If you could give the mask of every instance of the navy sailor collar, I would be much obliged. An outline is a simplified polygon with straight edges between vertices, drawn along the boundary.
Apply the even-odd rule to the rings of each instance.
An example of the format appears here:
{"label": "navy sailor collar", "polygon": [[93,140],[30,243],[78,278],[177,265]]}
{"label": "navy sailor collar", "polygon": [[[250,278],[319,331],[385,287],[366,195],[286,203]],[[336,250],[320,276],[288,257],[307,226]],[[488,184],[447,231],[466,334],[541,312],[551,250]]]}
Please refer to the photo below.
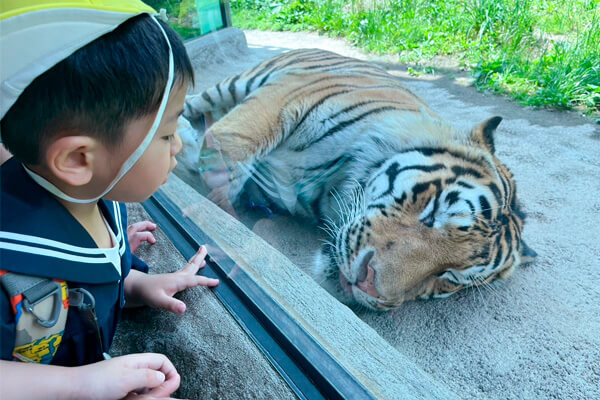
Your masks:
{"label": "navy sailor collar", "polygon": [[[33,181],[18,161],[13,158],[4,163],[0,168],[0,269],[35,276],[62,279],[68,281],[92,284],[116,282],[121,279],[121,263],[113,255],[111,263],[110,249],[99,249],[90,235],[76,219],[48,192]],[[126,251],[126,222],[122,216],[125,212],[123,205],[116,202],[101,200],[97,204],[117,239],[118,247],[117,258],[121,259]]]}

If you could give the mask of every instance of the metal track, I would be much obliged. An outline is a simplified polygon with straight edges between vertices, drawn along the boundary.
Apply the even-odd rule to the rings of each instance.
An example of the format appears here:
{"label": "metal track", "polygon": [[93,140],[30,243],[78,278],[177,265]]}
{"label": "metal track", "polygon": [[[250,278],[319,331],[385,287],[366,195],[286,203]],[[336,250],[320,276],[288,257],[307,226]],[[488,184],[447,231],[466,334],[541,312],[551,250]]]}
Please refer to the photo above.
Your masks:
{"label": "metal track", "polygon": [[[215,294],[299,398],[311,400],[322,399],[375,399],[373,395],[289,315],[230,258],[220,256],[218,263],[209,259],[203,273],[206,277],[220,278],[221,284],[213,289]],[[191,258],[203,243],[218,249],[216,243],[199,227],[182,213],[183,212],[160,190],[142,205],[168,236],[176,247],[186,259]],[[235,279],[229,279],[228,274],[235,268]]]}

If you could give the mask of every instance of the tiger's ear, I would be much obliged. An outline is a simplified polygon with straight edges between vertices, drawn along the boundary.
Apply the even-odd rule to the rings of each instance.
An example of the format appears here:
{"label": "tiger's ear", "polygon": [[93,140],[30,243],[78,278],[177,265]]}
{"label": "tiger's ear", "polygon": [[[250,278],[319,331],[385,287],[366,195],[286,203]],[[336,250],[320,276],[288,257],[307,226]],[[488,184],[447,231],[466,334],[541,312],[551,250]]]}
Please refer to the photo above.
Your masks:
{"label": "tiger's ear", "polygon": [[521,241],[521,264],[526,264],[530,263],[534,261],[538,254],[532,249],[523,241]]}
{"label": "tiger's ear", "polygon": [[495,152],[494,138],[493,136],[496,129],[502,120],[502,117],[496,116],[487,120],[476,126],[472,130],[472,135],[471,137],[472,141],[494,154]]}

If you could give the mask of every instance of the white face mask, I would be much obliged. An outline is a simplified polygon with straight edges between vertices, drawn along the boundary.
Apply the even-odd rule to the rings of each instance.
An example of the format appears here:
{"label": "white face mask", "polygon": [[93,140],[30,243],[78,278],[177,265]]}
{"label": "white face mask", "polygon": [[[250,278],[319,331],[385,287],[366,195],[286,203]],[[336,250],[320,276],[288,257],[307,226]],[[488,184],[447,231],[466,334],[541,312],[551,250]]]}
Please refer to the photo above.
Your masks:
{"label": "white face mask", "polygon": [[151,128],[142,142],[123,164],[119,172],[115,178],[101,194],[94,198],[90,199],[76,199],[66,194],[44,178],[26,168],[25,170],[35,182],[54,195],[59,198],[72,203],[84,204],[96,202],[107,194],[123,177],[136,163],[146,150],[152,141],[157,131],[160,124],[168,102],[174,79],[174,63],[172,49],[166,33],[158,21],[152,17],[161,31],[165,39],[169,49],[169,71],[167,81],[159,108]]}

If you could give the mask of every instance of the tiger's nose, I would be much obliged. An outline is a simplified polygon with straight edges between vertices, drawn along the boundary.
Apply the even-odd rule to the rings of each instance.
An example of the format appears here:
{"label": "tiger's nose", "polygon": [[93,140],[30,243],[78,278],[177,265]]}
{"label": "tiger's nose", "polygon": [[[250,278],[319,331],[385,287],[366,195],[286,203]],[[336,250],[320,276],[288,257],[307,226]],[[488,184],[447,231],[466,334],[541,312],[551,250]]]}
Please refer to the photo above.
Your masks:
{"label": "tiger's nose", "polygon": [[357,287],[364,292],[376,298],[381,298],[375,287],[375,271],[369,264],[372,259],[374,255],[374,251],[368,251],[363,257],[360,262],[359,267],[356,284]]}

